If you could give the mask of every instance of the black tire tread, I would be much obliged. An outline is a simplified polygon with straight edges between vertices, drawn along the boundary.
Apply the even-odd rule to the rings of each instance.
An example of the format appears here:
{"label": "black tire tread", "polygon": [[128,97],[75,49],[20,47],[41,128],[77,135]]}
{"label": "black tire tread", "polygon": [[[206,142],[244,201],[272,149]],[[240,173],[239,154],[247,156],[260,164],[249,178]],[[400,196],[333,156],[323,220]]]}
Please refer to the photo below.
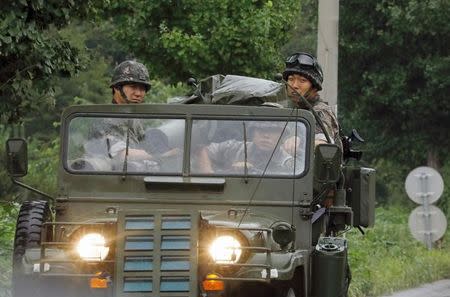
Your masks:
{"label": "black tire tread", "polygon": [[[28,248],[35,248],[40,247],[41,241],[41,234],[43,230],[43,224],[51,219],[51,214],[48,202],[39,200],[40,201],[26,201],[22,204],[18,215],[14,240],[13,261],[13,292],[15,297],[22,297],[35,295],[33,290],[37,288],[31,289],[23,285],[26,284],[30,285],[33,283],[32,276],[25,274],[22,260],[25,253]],[[45,240],[50,240],[48,233]]]}

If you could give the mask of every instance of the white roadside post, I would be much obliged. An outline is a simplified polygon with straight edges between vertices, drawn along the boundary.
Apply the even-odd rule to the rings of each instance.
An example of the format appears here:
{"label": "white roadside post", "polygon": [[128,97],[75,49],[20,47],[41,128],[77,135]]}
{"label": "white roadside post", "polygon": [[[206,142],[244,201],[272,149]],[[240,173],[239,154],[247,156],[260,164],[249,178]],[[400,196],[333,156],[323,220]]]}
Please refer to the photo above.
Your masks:
{"label": "white roadside post", "polygon": [[447,226],[447,221],[443,212],[437,207],[433,205],[442,195],[444,186],[442,177],[436,170],[430,167],[418,167],[410,172],[407,177],[405,183],[405,188],[409,198],[413,201],[420,205],[410,214],[408,224],[411,232],[414,238],[425,243],[428,249],[432,249],[432,243],[441,238],[445,233]]}

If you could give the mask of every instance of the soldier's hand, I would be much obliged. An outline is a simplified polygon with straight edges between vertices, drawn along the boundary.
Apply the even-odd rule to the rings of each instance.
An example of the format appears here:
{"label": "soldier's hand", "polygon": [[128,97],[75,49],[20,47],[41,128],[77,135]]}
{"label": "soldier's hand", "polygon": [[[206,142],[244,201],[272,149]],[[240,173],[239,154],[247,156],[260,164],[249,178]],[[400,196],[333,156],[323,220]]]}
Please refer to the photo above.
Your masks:
{"label": "soldier's hand", "polygon": [[153,157],[144,150],[136,149],[129,149],[128,154],[128,156],[129,160],[133,160],[137,161],[142,160],[151,160]]}
{"label": "soldier's hand", "polygon": [[175,148],[173,149],[172,149],[162,154],[161,157],[166,157],[164,158],[173,157],[179,155],[180,155],[184,152],[179,148]]}
{"label": "soldier's hand", "polygon": [[296,149],[299,150],[300,146],[300,137],[297,137],[293,136],[289,138],[283,143],[282,147],[288,154],[293,155],[295,154]]}
{"label": "soldier's hand", "polygon": [[241,161],[233,163],[232,167],[237,167],[237,168],[241,167],[245,167],[245,163],[247,163],[247,167],[253,167],[253,164],[252,164],[248,162]]}
{"label": "soldier's hand", "polygon": [[236,162],[232,164],[232,168],[233,172],[238,173],[244,172],[245,168],[246,165],[248,170],[249,170],[254,167],[253,164],[252,164],[248,162],[247,163],[243,161],[239,161],[241,162]]}

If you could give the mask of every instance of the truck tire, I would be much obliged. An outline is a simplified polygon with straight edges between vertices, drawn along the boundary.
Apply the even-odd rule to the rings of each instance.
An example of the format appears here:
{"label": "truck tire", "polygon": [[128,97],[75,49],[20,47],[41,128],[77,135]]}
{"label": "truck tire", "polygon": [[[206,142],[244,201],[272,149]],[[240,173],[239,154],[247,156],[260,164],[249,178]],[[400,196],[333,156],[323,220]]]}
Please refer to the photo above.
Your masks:
{"label": "truck tire", "polygon": [[[13,255],[13,296],[18,297],[39,296],[39,285],[29,268],[27,268],[24,262],[24,256],[27,249],[40,247],[41,243],[41,234],[43,230],[43,224],[51,219],[51,214],[49,206],[47,201],[25,201],[22,205],[19,212],[16,227]],[[47,241],[51,240],[51,231],[44,237]]]}

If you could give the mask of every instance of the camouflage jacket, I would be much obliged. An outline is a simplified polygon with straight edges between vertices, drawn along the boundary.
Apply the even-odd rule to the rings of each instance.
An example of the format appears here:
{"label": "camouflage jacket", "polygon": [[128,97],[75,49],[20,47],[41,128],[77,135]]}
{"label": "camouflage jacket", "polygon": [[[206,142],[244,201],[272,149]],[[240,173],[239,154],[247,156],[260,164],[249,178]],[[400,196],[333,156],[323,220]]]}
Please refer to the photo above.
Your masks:
{"label": "camouflage jacket", "polygon": [[93,155],[99,155],[97,154],[107,155],[111,158],[114,158],[118,153],[126,148],[127,138],[128,136],[129,148],[140,148],[140,143],[144,137],[144,130],[139,120],[133,119],[127,119],[112,118],[108,119],[102,119],[95,127],[91,127],[89,133],[89,140],[85,147],[85,151]]}
{"label": "camouflage jacket", "polygon": [[[333,142],[337,144],[342,148],[341,140],[339,130],[340,130],[336,115],[334,113],[329,105],[322,101],[318,100],[313,106],[314,111],[316,112],[321,120],[327,133],[330,137]],[[315,132],[317,136],[323,137],[323,140],[326,140],[324,133],[321,128],[317,123],[316,125]]]}
{"label": "camouflage jacket", "polygon": [[[318,96],[316,96],[313,100],[309,101],[313,107],[314,110],[317,114],[321,120],[327,133],[332,141],[336,144],[342,149],[343,148],[340,133],[340,127],[336,116],[331,107]],[[315,132],[315,136],[316,140],[322,140],[326,141],[326,138],[324,132],[320,126],[316,123]],[[295,103],[291,100],[289,100],[287,105],[290,107],[296,107],[304,109],[308,109],[304,105]]]}

